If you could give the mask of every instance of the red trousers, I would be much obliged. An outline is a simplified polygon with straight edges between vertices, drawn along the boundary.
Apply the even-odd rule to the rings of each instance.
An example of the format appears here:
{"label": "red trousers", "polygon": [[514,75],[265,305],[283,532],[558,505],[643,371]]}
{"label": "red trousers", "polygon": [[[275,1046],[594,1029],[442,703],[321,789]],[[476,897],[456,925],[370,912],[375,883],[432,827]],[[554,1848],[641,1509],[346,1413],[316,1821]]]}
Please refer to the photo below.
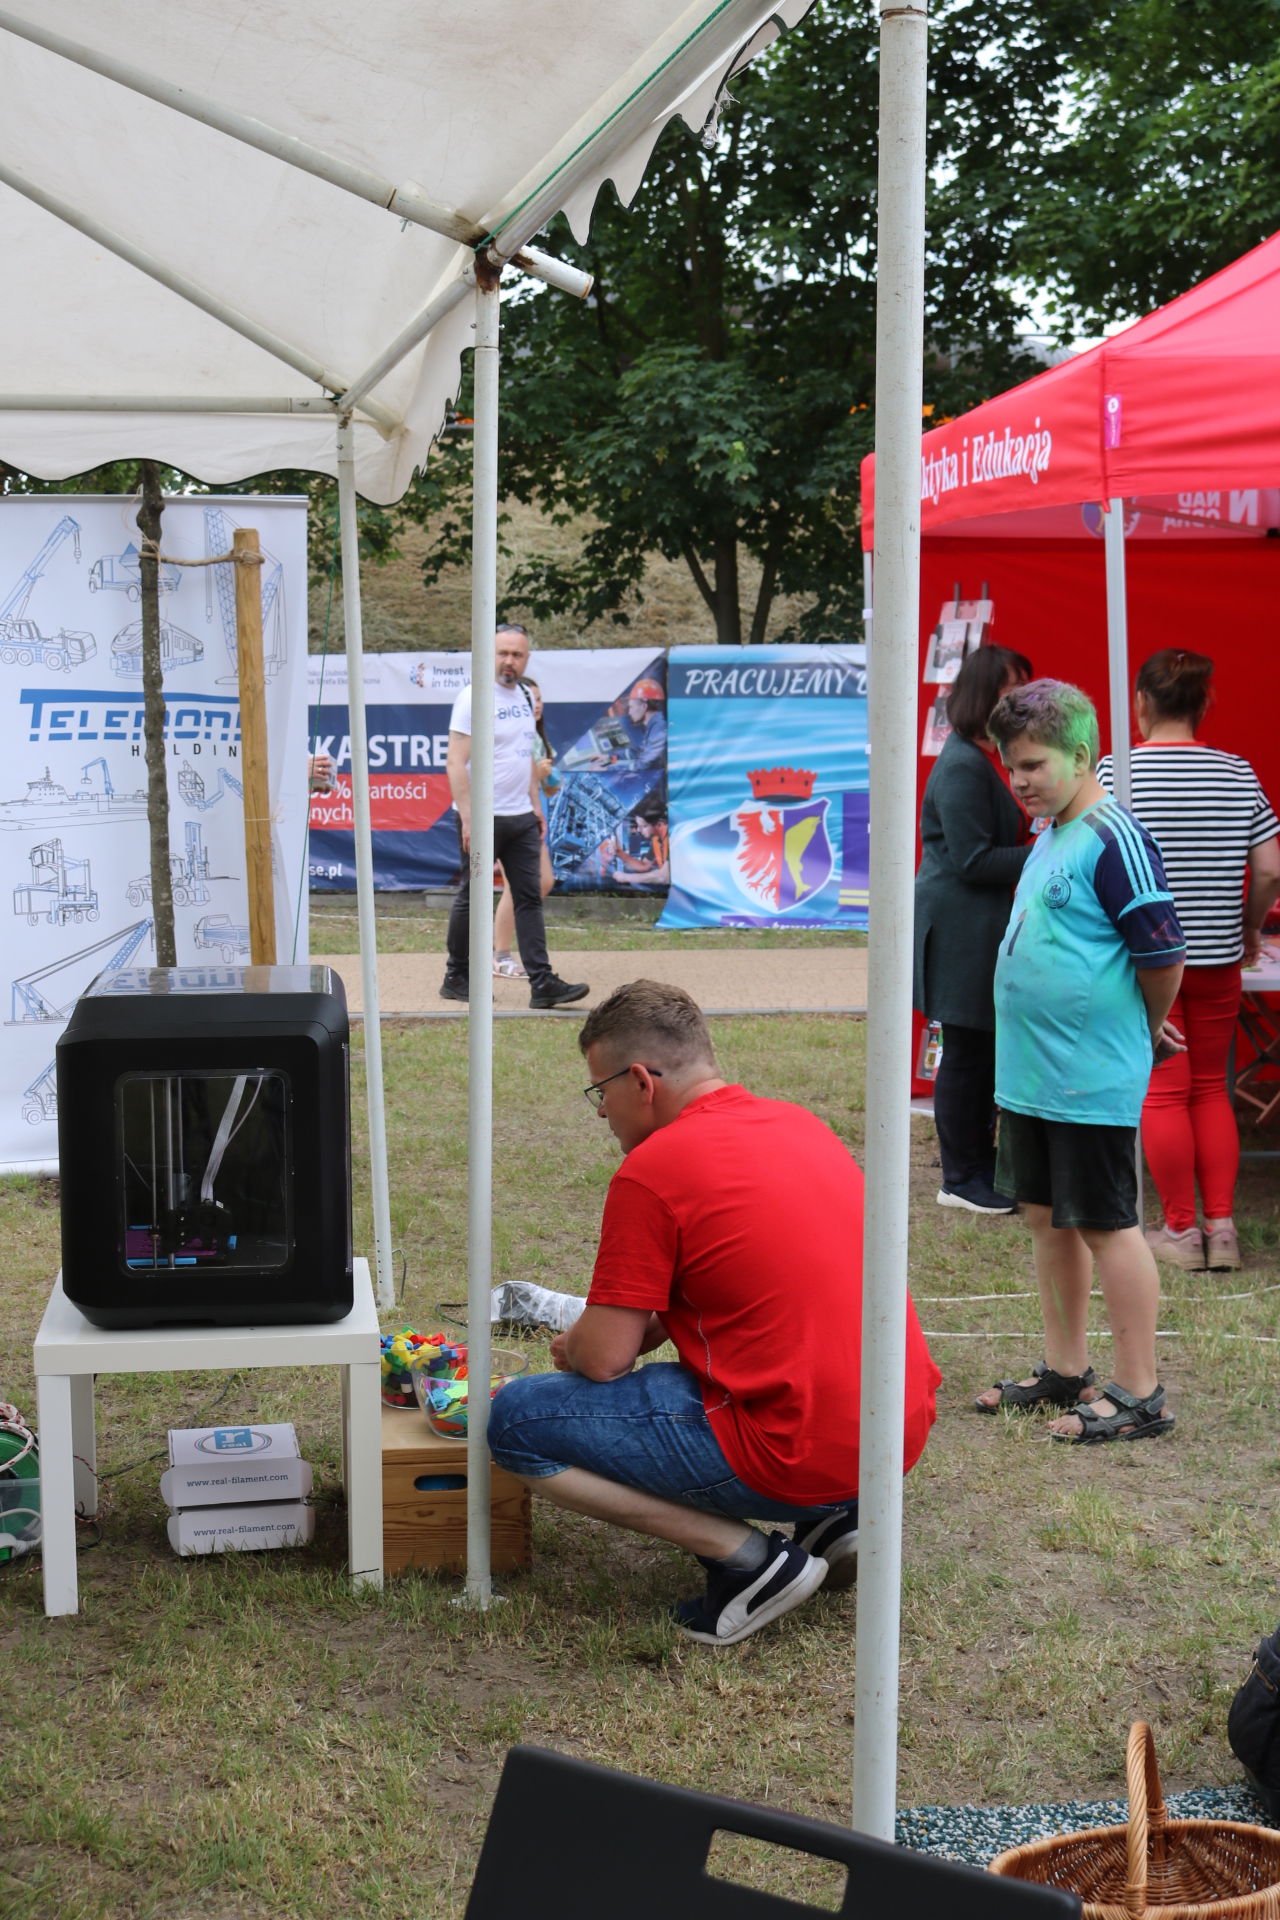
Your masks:
{"label": "red trousers", "polygon": [[1241,996],[1241,968],[1234,965],[1187,967],[1169,1018],[1185,1039],[1188,1050],[1153,1068],[1142,1114],[1142,1140],[1146,1158],[1163,1204],[1166,1224],[1172,1231],[1181,1232],[1196,1224],[1195,1185],[1198,1180],[1205,1218],[1220,1219],[1231,1217],[1240,1151],[1235,1115],[1227,1093],[1226,1068]]}

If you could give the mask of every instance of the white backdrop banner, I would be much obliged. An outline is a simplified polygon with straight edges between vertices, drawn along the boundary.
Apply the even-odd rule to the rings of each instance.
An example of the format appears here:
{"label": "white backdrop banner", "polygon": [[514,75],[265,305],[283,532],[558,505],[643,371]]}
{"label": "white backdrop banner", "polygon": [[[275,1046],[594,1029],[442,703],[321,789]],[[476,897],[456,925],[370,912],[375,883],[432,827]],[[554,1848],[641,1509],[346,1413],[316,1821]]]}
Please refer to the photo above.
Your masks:
{"label": "white backdrop banner", "polygon": [[[55,1169],[57,1157],[54,1045],[77,998],[103,969],[154,964],[141,663],[139,537],[133,498],[98,495],[11,495],[0,498],[0,1110],[0,1171]],[[233,567],[161,567],[161,609],[172,870],[178,964],[246,965],[249,957]],[[283,963],[293,958],[306,829],[306,506],[298,499],[200,496],[167,499],[160,538],[163,555],[198,560],[230,550],[233,528],[255,526],[260,536],[277,953]],[[309,958],[305,891],[295,958]]]}

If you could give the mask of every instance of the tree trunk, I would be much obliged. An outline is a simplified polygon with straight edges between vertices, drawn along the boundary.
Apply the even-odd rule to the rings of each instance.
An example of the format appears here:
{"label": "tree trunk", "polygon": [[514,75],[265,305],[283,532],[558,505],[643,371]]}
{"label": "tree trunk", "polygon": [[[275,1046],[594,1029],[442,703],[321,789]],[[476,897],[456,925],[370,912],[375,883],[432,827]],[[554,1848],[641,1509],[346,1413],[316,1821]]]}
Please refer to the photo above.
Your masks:
{"label": "tree trunk", "polygon": [[716,540],[716,639],[722,647],[740,647],[742,643],[742,614],[738,604],[738,542],[731,540]]}
{"label": "tree trunk", "polygon": [[[680,549],[699,592],[706,602],[716,626],[716,642],[723,647],[740,647],[742,643],[742,614],[738,604],[738,544],[735,539],[716,541],[716,582],[714,588],[703,571],[691,540],[685,540]],[[770,616],[766,606],[765,620]]]}
{"label": "tree trunk", "polygon": [[137,512],[138,528],[144,537],[140,554],[142,653],[145,752],[148,775],[148,817],[150,833],[150,869],[156,957],[157,966],[168,969],[177,965],[171,871],[159,598],[159,547],[163,504],[158,469],[154,461],[141,462],[142,503]]}
{"label": "tree trunk", "polygon": [[774,597],[779,553],[776,547],[770,546],[766,552],[761,581],[749,636],[749,644],[764,644],[769,615]]}

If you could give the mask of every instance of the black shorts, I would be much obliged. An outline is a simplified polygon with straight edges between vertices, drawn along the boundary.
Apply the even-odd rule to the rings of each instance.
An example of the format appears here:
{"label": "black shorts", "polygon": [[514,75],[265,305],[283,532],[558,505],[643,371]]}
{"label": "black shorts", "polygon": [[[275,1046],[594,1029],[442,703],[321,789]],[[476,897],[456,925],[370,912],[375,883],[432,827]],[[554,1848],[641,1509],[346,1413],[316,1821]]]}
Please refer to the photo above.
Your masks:
{"label": "black shorts", "polygon": [[1114,1231],[1137,1225],[1136,1128],[1114,1125],[1070,1123],[1000,1110],[995,1185],[997,1191],[1026,1204],[1051,1207],[1053,1227]]}

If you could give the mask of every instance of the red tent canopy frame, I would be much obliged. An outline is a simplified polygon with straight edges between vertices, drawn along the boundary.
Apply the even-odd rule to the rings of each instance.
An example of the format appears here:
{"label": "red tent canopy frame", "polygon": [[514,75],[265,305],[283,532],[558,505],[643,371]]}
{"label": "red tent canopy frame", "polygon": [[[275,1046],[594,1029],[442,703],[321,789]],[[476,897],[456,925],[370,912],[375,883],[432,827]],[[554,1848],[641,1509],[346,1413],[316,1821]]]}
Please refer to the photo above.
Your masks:
{"label": "red tent canopy frame", "polygon": [[[1090,693],[1099,707],[1104,752],[1116,745],[1127,785],[1127,751],[1132,738],[1129,654],[1138,663],[1163,646],[1182,645],[1210,654],[1217,664],[1216,699],[1201,737],[1250,759],[1274,803],[1280,799],[1280,722],[1259,666],[1280,638],[1280,246],[1279,234],[1199,286],[1097,347],[923,435],[922,447],[921,662],[944,601],[979,598],[985,581],[994,608],[990,639],[1029,655],[1037,672],[1072,680]],[[862,545],[869,554],[875,529],[873,455],[862,464]],[[920,685],[920,738],[936,688]],[[934,761],[920,757],[918,801]]]}
{"label": "red tent canopy frame", "polygon": [[[1205,490],[1229,493],[1266,486],[1280,478],[1280,235],[1276,235],[1215,276],[1098,346],[924,435],[922,446],[922,531],[927,535],[956,520],[1129,496]],[[862,547],[871,550],[874,521],[874,454],[862,463]]]}

